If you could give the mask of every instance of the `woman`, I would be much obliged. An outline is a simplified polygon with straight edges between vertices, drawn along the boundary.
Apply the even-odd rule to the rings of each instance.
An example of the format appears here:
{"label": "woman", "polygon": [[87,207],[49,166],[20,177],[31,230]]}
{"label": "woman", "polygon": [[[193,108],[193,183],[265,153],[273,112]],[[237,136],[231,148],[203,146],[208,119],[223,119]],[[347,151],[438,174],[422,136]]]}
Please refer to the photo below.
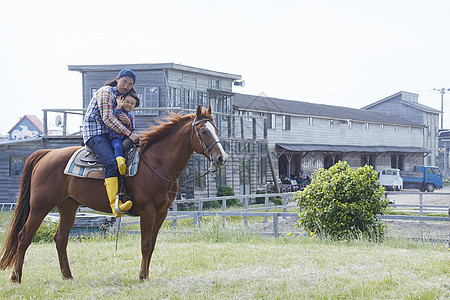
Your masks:
{"label": "woman", "polygon": [[131,131],[118,120],[114,114],[113,106],[117,105],[116,100],[117,96],[126,94],[132,90],[136,80],[136,75],[131,69],[122,69],[115,79],[96,91],[89,104],[83,122],[83,137],[84,143],[96,153],[105,166],[105,185],[112,212],[116,218],[120,217],[133,206],[131,200],[123,203],[119,200],[117,212],[115,206],[116,196],[118,192],[118,178],[119,174],[113,149],[109,140],[108,133],[108,128],[129,137],[134,143],[138,143],[140,140],[139,136]]}

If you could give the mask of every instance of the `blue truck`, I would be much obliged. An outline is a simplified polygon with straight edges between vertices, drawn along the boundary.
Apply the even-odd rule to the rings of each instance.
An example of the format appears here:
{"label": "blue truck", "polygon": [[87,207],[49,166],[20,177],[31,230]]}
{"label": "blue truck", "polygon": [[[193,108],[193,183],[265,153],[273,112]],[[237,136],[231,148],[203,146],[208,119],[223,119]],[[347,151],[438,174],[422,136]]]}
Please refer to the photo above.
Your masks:
{"label": "blue truck", "polygon": [[441,189],[443,186],[443,177],[442,173],[438,167],[426,166],[414,166],[413,172],[402,172],[403,182],[403,188],[408,189],[418,189],[422,192],[426,191],[428,192],[432,192],[436,189]]}

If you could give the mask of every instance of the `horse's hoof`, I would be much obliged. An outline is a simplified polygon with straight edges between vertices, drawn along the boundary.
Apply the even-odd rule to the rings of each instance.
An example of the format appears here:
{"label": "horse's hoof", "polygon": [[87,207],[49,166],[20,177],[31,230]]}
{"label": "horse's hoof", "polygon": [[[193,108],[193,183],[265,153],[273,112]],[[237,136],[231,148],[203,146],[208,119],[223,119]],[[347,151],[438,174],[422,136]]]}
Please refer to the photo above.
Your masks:
{"label": "horse's hoof", "polygon": [[14,271],[13,272],[10,279],[12,283],[21,283],[21,279],[19,274],[17,273],[19,272]]}
{"label": "horse's hoof", "polygon": [[72,280],[73,278],[73,276],[69,275],[71,276],[63,276],[63,280]]}

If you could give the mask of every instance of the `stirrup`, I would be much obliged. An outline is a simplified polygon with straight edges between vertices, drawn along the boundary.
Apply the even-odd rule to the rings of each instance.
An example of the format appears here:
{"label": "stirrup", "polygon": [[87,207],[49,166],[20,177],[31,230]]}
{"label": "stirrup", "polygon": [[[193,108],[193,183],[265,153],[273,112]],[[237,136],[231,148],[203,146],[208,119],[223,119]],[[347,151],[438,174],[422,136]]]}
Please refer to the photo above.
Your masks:
{"label": "stirrup", "polygon": [[122,193],[118,193],[115,198],[115,205],[114,210],[115,208],[116,213],[121,214],[125,214],[126,212],[127,211],[122,211],[119,207],[119,201],[121,201],[120,196],[121,196],[125,195]]}

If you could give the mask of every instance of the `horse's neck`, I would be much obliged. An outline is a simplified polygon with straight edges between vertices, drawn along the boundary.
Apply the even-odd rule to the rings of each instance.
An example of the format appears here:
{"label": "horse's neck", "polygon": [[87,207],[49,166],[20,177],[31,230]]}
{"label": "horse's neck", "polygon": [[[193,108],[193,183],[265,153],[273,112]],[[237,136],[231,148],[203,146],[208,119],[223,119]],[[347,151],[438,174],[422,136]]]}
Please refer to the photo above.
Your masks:
{"label": "horse's neck", "polygon": [[179,131],[159,141],[148,151],[151,158],[154,161],[160,162],[166,172],[171,173],[166,175],[178,177],[185,167],[193,153],[191,142],[192,129],[190,123],[187,123],[180,127]]}

